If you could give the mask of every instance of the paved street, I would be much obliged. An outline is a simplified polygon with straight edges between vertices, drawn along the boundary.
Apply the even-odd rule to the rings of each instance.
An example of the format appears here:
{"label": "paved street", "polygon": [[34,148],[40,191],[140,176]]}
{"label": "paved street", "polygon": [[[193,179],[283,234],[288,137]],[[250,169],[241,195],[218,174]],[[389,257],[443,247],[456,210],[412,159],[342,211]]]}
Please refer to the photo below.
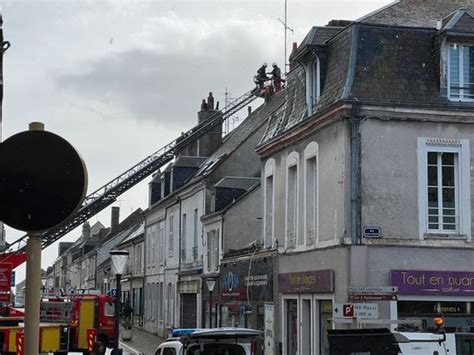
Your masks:
{"label": "paved street", "polygon": [[131,341],[121,342],[121,346],[124,350],[124,355],[134,354],[153,355],[156,348],[164,339],[160,337],[141,330],[134,329],[133,333],[133,337]]}

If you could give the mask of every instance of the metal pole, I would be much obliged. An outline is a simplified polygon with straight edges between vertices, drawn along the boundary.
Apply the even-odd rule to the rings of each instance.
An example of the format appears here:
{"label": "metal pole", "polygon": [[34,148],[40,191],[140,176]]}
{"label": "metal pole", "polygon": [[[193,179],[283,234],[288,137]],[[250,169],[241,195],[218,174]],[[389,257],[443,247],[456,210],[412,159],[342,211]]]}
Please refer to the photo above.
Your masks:
{"label": "metal pole", "polygon": [[120,349],[119,348],[119,333],[120,327],[121,305],[121,274],[116,274],[116,289],[115,308],[116,312],[115,327],[114,349],[113,355],[120,355],[121,353]]}
{"label": "metal pole", "polygon": [[25,354],[31,355],[35,355],[39,354],[39,330],[40,308],[41,273],[41,239],[39,233],[31,233],[28,239],[26,248],[27,252],[26,277],[25,316],[25,333],[24,337],[25,341]]}
{"label": "metal pole", "polygon": [[209,319],[210,319],[209,326],[211,328],[213,328],[212,323],[212,291],[210,291],[210,304]]}

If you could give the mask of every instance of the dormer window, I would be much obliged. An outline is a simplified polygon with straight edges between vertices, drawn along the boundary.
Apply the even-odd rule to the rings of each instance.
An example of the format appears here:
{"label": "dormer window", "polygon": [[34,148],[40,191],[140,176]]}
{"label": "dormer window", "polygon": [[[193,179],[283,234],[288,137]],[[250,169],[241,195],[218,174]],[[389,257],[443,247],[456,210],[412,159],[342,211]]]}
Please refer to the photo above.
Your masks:
{"label": "dormer window", "polygon": [[448,96],[451,101],[474,101],[474,46],[462,44],[453,43],[449,44],[448,79]]}
{"label": "dormer window", "polygon": [[312,61],[308,62],[305,68],[306,70],[306,93],[307,115],[309,116],[313,113],[313,109],[317,104],[319,100],[320,94],[320,79],[319,60],[316,56]]}

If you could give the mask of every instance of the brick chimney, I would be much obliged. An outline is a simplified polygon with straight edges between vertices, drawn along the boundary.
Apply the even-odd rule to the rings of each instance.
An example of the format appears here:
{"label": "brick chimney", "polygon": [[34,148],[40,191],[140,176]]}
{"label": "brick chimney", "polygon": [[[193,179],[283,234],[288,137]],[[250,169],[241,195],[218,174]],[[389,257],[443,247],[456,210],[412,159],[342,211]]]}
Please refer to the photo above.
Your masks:
{"label": "brick chimney", "polygon": [[120,208],[116,206],[113,206],[111,209],[111,230],[112,234],[116,230],[118,225],[119,225],[119,216]]}

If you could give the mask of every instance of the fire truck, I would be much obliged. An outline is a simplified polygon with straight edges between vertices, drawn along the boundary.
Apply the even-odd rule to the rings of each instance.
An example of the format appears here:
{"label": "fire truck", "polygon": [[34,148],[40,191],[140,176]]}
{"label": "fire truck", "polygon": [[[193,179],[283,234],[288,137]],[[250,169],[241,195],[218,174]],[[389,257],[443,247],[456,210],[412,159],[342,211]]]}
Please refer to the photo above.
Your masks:
{"label": "fire truck", "polygon": [[[81,295],[69,298],[53,298],[41,301],[40,316],[40,353],[53,353],[57,355],[66,354],[70,351],[89,353],[97,340],[108,346],[113,343],[115,335],[114,326],[116,317],[114,303],[114,297],[105,295]],[[0,354],[24,354],[24,349],[24,330],[23,317],[13,317],[0,317]]]}

